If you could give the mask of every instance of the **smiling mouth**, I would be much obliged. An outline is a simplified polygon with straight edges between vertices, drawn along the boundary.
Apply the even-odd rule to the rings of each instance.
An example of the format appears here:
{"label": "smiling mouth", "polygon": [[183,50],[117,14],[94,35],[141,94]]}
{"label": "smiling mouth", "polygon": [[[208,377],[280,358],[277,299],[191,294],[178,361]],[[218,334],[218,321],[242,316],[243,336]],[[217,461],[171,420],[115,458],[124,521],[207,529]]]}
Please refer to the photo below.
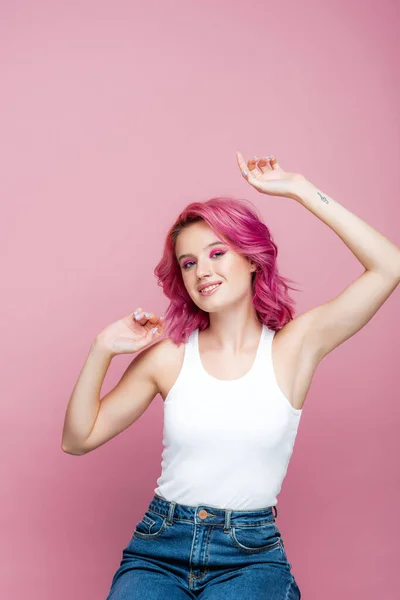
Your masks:
{"label": "smiling mouth", "polygon": [[199,291],[200,294],[205,294],[209,293],[221,285],[221,283],[220,283],[209,286]]}

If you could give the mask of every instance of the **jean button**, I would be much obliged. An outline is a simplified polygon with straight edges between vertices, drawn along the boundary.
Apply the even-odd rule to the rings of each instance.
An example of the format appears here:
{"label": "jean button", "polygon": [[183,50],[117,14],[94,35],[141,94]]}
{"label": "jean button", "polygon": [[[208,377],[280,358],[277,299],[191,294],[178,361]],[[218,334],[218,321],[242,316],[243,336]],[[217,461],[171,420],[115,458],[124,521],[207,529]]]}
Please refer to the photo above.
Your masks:
{"label": "jean button", "polygon": [[205,510],[203,509],[199,511],[198,516],[202,519],[206,519],[208,515],[208,512]]}

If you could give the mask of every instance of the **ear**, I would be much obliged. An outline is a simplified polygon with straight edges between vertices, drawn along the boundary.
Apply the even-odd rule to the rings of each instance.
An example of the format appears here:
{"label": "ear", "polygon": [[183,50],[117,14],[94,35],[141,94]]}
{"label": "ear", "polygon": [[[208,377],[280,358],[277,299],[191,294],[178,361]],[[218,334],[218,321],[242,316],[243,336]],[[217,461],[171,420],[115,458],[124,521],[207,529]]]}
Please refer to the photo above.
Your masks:
{"label": "ear", "polygon": [[250,261],[251,269],[250,267],[250,272],[252,272],[256,271],[257,266],[256,265],[253,261]]}

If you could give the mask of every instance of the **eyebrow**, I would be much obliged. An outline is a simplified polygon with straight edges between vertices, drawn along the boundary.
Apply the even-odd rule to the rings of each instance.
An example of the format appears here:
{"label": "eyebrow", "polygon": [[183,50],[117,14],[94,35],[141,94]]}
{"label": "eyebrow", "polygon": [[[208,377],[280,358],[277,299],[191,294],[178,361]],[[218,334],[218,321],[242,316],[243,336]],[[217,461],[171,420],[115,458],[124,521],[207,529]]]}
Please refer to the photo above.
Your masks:
{"label": "eyebrow", "polygon": [[[221,244],[226,245],[223,241],[219,240],[218,240],[209,244],[205,247],[202,249],[204,250],[210,247]],[[179,261],[183,258],[193,256],[193,254],[183,254],[178,257],[178,261]]]}

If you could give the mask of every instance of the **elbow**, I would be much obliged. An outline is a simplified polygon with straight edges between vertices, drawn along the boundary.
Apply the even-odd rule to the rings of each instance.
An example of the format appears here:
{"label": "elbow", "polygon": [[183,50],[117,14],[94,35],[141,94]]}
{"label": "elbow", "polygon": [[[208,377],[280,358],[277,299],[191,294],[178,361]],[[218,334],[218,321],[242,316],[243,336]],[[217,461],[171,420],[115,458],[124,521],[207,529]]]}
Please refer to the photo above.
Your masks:
{"label": "elbow", "polygon": [[64,452],[71,455],[80,456],[86,454],[86,451],[82,450],[83,449],[72,448],[68,448],[66,445],[62,444],[61,448],[63,452]]}

